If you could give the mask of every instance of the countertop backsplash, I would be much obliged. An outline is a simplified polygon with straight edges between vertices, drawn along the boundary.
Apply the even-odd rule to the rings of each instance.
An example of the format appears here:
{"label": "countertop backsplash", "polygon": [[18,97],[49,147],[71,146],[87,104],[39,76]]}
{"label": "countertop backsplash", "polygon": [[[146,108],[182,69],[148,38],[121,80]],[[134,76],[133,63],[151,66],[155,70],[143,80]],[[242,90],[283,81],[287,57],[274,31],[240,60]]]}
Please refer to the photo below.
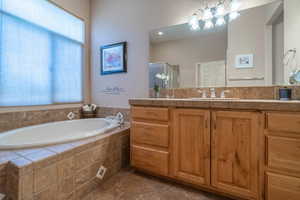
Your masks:
{"label": "countertop backsplash", "polygon": [[[300,86],[267,86],[265,87],[215,87],[216,91],[217,97],[220,97],[221,92],[225,90],[229,91],[230,92],[226,93],[226,97],[230,98],[251,99],[279,99],[279,88],[285,88],[283,87],[292,88],[292,99],[295,100],[300,100]],[[190,98],[201,97],[201,94],[197,91],[202,90],[200,91],[205,91],[208,97],[210,93],[209,88],[182,88],[178,89],[174,89],[174,94],[175,98]],[[166,97],[167,95],[172,96],[172,89],[161,89],[160,93],[160,97]],[[150,98],[155,96],[154,91],[150,88],[149,94]]]}

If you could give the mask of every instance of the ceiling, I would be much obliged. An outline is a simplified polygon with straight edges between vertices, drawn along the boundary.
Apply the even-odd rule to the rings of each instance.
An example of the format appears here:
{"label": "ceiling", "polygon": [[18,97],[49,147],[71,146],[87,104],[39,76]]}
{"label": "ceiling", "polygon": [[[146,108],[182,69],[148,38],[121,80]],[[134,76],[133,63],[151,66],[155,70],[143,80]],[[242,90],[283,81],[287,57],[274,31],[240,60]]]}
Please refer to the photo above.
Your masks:
{"label": "ceiling", "polygon": [[[206,30],[201,29],[201,30],[194,31],[190,29],[190,26],[186,23],[187,24],[183,24],[166,27],[154,30],[150,32],[150,42],[153,43],[157,43],[169,41],[174,40],[178,40],[187,38],[191,37],[208,35],[209,34],[227,31],[227,27],[226,25]],[[160,32],[164,33],[161,35],[157,34]]]}

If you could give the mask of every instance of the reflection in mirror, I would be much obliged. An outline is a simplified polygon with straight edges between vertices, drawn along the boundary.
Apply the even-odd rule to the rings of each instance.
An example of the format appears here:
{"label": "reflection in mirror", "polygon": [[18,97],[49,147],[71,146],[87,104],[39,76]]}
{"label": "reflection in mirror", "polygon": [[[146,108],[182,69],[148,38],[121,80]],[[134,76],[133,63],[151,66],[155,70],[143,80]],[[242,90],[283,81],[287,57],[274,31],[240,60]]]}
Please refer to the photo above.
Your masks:
{"label": "reflection in mirror", "polygon": [[[160,84],[160,87],[171,88],[187,88],[237,86],[262,86],[299,84],[299,71],[300,55],[297,54],[297,49],[300,49],[299,41],[300,29],[300,15],[298,11],[300,7],[300,0],[287,0],[283,5],[283,1],[278,0],[268,4],[240,11],[240,16],[236,19],[220,26],[215,23],[211,29],[204,29],[203,23],[200,21],[200,28],[192,31],[189,24],[182,24],[158,29],[150,32],[150,87],[153,88],[155,84]],[[156,77],[157,73],[164,75],[164,81]]]}
{"label": "reflection in mirror", "polygon": [[[160,31],[154,31],[150,33],[151,42],[150,57],[150,73],[153,73],[154,69],[152,71],[153,65],[157,66],[160,63],[168,63],[168,66],[176,66],[176,74],[169,75],[169,77],[176,80],[169,80],[172,82],[177,82],[171,86],[175,88],[211,87],[216,85],[221,86],[225,86],[225,67],[227,38],[227,27],[225,26],[205,31],[191,31],[188,24],[183,24],[175,26],[160,29]],[[150,74],[150,80],[154,81],[155,74]],[[150,82],[150,87],[154,84]]]}

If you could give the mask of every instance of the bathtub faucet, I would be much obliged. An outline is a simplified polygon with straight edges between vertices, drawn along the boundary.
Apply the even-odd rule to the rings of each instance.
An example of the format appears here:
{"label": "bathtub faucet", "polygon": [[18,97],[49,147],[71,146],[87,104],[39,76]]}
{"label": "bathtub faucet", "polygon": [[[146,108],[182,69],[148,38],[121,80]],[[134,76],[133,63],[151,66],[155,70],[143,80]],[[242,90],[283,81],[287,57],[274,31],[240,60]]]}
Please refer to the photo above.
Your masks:
{"label": "bathtub faucet", "polygon": [[118,112],[116,116],[115,115],[115,119],[121,124],[124,124],[124,115],[120,112]]}

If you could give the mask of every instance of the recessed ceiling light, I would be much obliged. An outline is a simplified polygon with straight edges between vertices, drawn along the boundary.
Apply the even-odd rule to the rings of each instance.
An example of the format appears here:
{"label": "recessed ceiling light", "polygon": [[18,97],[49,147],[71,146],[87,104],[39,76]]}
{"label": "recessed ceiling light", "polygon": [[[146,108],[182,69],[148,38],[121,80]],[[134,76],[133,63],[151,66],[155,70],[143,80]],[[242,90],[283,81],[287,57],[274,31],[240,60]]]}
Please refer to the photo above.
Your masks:
{"label": "recessed ceiling light", "polygon": [[161,32],[156,33],[160,36],[164,35],[164,33],[160,31]]}

